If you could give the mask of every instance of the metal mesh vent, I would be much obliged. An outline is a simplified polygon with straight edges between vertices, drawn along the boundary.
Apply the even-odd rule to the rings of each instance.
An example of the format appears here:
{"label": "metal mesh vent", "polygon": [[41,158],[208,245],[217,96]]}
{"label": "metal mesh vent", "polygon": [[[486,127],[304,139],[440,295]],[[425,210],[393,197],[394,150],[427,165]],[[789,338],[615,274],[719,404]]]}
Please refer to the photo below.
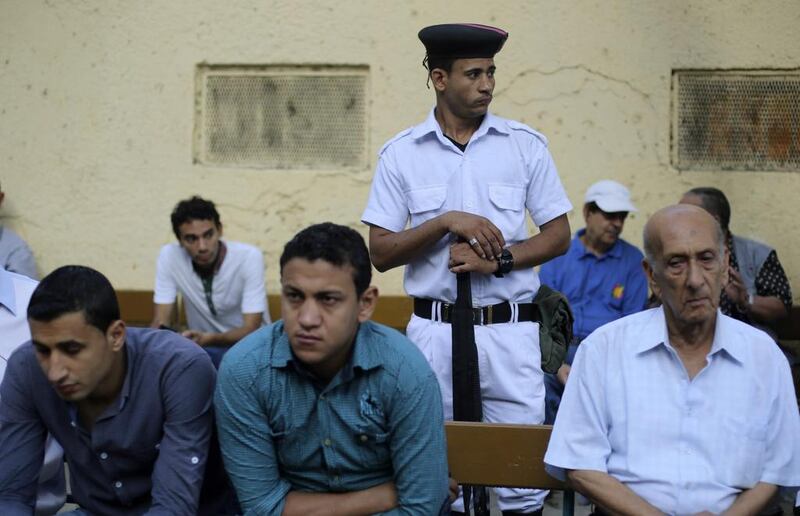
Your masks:
{"label": "metal mesh vent", "polygon": [[290,169],[366,167],[367,129],[365,108],[367,67],[293,67],[289,68],[201,67],[198,74],[198,126],[196,130],[195,159],[201,163],[235,166]]}
{"label": "metal mesh vent", "polygon": [[800,75],[797,71],[785,72],[766,72],[676,71],[673,75],[676,104],[673,126],[673,163],[679,170],[800,170]]}

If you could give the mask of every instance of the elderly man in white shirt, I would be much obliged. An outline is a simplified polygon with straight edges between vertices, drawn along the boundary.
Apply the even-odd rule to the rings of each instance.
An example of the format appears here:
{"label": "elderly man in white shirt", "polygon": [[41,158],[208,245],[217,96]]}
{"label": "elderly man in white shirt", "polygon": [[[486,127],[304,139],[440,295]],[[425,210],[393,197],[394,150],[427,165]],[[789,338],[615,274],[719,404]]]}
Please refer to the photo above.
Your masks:
{"label": "elderly man in white shirt", "polygon": [[645,268],[652,290],[661,297],[664,306],[620,319],[598,329],[584,341],[577,354],[545,458],[549,473],[560,478],[568,477],[577,489],[596,503],[600,514],[757,514],[781,486],[800,486],[800,420],[787,361],[769,336],[718,311],[720,292],[728,278],[728,256],[721,230],[713,217],[695,206],[678,205],[660,210],[645,226]]}
{"label": "elderly man in white shirt", "polygon": [[[31,337],[27,317],[27,305],[38,282],[25,276],[0,268],[0,382],[4,377],[8,360],[14,350],[30,341]],[[64,503],[66,496],[62,449],[56,441],[48,436],[43,467],[40,473],[36,504],[36,515],[54,515]]]}

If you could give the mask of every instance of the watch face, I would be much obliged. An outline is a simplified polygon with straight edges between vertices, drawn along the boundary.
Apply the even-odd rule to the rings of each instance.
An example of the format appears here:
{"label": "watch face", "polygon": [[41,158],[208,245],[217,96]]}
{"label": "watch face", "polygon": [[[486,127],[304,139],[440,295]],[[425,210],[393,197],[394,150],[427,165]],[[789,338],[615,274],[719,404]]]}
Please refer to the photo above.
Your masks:
{"label": "watch face", "polygon": [[501,255],[499,262],[499,271],[503,273],[507,273],[512,270],[514,261],[513,256],[508,249],[504,249]]}

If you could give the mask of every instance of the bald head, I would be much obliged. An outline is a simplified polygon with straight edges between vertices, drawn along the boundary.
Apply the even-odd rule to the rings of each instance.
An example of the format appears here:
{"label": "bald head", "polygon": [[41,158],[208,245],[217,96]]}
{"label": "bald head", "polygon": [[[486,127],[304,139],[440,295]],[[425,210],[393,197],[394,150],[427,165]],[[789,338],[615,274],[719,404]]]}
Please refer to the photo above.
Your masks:
{"label": "bald head", "polygon": [[675,231],[695,231],[705,229],[712,231],[716,244],[719,249],[720,257],[723,253],[725,243],[723,231],[718,222],[709,212],[697,206],[690,204],[679,204],[666,207],[653,214],[645,225],[643,233],[644,250],[647,260],[651,266],[655,265],[663,250],[663,242],[666,235],[674,236]]}
{"label": "bald head", "polygon": [[648,220],[644,230],[644,244],[647,257],[643,264],[652,292],[661,299],[671,339],[679,334],[690,339],[700,329],[707,337],[713,330],[722,290],[728,278],[728,256],[721,229],[716,219],[703,209],[693,205],[673,205],[658,211]]}

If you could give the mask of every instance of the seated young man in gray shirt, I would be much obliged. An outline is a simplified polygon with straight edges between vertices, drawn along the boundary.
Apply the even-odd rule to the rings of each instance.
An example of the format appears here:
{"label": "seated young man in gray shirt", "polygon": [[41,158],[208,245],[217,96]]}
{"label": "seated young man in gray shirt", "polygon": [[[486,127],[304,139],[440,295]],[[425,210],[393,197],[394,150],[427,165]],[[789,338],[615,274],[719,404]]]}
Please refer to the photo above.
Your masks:
{"label": "seated young man in gray shirt", "polygon": [[43,279],[31,296],[27,315],[33,341],[18,348],[11,356],[0,391],[0,515],[33,515],[37,478],[48,431],[62,444],[70,473],[72,495],[81,508],[75,514],[154,515],[224,514],[233,497],[220,463],[218,448],[214,454],[212,398],[216,374],[208,354],[186,339],[170,331],[130,328],[122,321],[113,287],[101,273],[87,267],[69,266],[59,268]]}

